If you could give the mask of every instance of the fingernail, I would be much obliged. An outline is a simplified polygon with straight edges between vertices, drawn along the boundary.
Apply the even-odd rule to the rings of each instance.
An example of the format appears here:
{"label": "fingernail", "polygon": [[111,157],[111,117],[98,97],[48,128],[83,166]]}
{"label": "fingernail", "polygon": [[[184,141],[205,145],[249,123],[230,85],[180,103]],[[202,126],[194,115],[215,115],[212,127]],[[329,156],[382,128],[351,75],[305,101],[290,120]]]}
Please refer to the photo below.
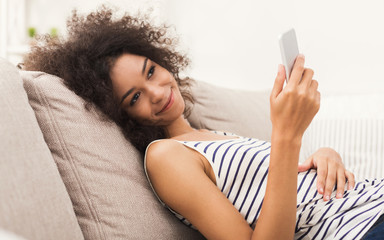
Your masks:
{"label": "fingernail", "polygon": [[326,195],[325,197],[325,201],[328,201],[330,199],[329,195]]}
{"label": "fingernail", "polygon": [[323,188],[320,188],[319,190],[320,194],[323,194]]}
{"label": "fingernail", "polygon": [[353,188],[352,184],[351,186],[350,184],[348,187],[348,190],[352,190]]}
{"label": "fingernail", "polygon": [[305,59],[305,56],[304,55],[300,53],[298,56],[299,57]]}
{"label": "fingernail", "polygon": [[337,193],[337,198],[342,198],[342,193]]}

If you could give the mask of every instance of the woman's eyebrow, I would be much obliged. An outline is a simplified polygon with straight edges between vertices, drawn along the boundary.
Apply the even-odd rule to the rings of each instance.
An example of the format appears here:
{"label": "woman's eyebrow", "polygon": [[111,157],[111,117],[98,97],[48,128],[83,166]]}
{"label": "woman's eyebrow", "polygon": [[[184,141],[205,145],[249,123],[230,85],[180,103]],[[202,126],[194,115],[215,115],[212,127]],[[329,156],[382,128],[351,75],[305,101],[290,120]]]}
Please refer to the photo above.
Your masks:
{"label": "woman's eyebrow", "polygon": [[122,97],[121,101],[120,101],[119,105],[121,105],[127,96],[128,97],[135,89],[136,88],[132,88],[126,92]]}
{"label": "woman's eyebrow", "polygon": [[146,67],[148,59],[149,58],[145,58],[142,71],[142,76],[144,74]]}

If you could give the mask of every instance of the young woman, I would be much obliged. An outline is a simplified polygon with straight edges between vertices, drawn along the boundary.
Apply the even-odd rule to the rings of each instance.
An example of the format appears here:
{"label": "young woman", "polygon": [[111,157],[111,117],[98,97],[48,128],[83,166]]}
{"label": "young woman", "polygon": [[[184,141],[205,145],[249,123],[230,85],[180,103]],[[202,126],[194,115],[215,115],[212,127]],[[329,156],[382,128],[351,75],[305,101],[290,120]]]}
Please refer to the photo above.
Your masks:
{"label": "young woman", "polygon": [[318,84],[313,78],[313,70],[304,67],[304,55],[298,57],[288,84],[284,87],[285,71],[280,65],[270,97],[271,119],[273,128],[270,142],[202,129],[193,129],[185,118],[188,112],[185,101],[194,101],[187,89],[190,79],[180,79],[179,72],[188,65],[187,57],[174,50],[174,40],[165,35],[166,27],[155,28],[144,18],[126,15],[119,19],[112,19],[113,12],[105,7],[87,16],[79,16],[75,11],[68,25],[68,39],[42,38],[25,60],[26,70],[40,70],[63,78],[67,86],[90,103],[98,107],[121,127],[126,136],[145,156],[144,168],[155,193],[163,204],[185,223],[197,229],[208,239],[359,239],[375,239],[368,236],[384,230],[381,216],[384,210],[384,183],[380,180],[354,183],[354,175],[344,168],[339,154],[328,148],[319,149],[303,164],[298,166],[299,153],[303,134],[317,112],[320,104],[320,94],[317,90]]}

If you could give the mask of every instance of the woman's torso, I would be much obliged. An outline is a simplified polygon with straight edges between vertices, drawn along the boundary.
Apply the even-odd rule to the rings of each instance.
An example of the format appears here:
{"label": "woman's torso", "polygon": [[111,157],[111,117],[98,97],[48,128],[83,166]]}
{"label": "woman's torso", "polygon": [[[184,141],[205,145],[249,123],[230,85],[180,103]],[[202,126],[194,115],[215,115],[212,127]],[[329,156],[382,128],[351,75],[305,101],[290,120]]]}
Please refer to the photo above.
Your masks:
{"label": "woman's torso", "polygon": [[[207,170],[206,173],[210,178],[252,227],[255,225],[261,209],[265,193],[269,162],[270,143],[252,138],[246,138],[220,132],[212,132],[202,131],[191,135],[187,135],[174,139],[198,155]],[[314,169],[298,174],[296,239],[340,239],[351,234],[361,234],[369,225],[361,225],[356,228],[362,231],[357,233],[348,231],[356,221],[363,221],[362,216],[356,217],[359,212],[366,210],[371,221],[379,217],[381,209],[375,200],[384,201],[380,195],[383,191],[381,182],[377,180],[358,184],[353,191],[345,191],[343,199],[335,199],[333,194],[330,201],[324,203],[322,196],[317,193],[316,180],[317,175]],[[169,208],[177,217],[187,225],[191,226],[187,219]],[[351,208],[356,208],[355,213],[347,210]]]}

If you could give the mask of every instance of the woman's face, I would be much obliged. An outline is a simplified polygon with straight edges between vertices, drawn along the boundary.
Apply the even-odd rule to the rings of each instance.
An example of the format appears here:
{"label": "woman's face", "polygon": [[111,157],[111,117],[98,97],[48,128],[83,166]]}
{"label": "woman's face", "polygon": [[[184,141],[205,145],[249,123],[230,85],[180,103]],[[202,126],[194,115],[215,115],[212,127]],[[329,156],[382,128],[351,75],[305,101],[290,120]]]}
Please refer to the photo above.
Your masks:
{"label": "woman's face", "polygon": [[172,74],[164,68],[149,59],[145,57],[131,54],[124,54],[116,60],[110,74],[112,81],[114,94],[117,96],[117,100],[121,108],[125,110],[132,118],[145,125],[154,125],[167,126],[182,115],[184,111],[185,105],[177,84]]}

